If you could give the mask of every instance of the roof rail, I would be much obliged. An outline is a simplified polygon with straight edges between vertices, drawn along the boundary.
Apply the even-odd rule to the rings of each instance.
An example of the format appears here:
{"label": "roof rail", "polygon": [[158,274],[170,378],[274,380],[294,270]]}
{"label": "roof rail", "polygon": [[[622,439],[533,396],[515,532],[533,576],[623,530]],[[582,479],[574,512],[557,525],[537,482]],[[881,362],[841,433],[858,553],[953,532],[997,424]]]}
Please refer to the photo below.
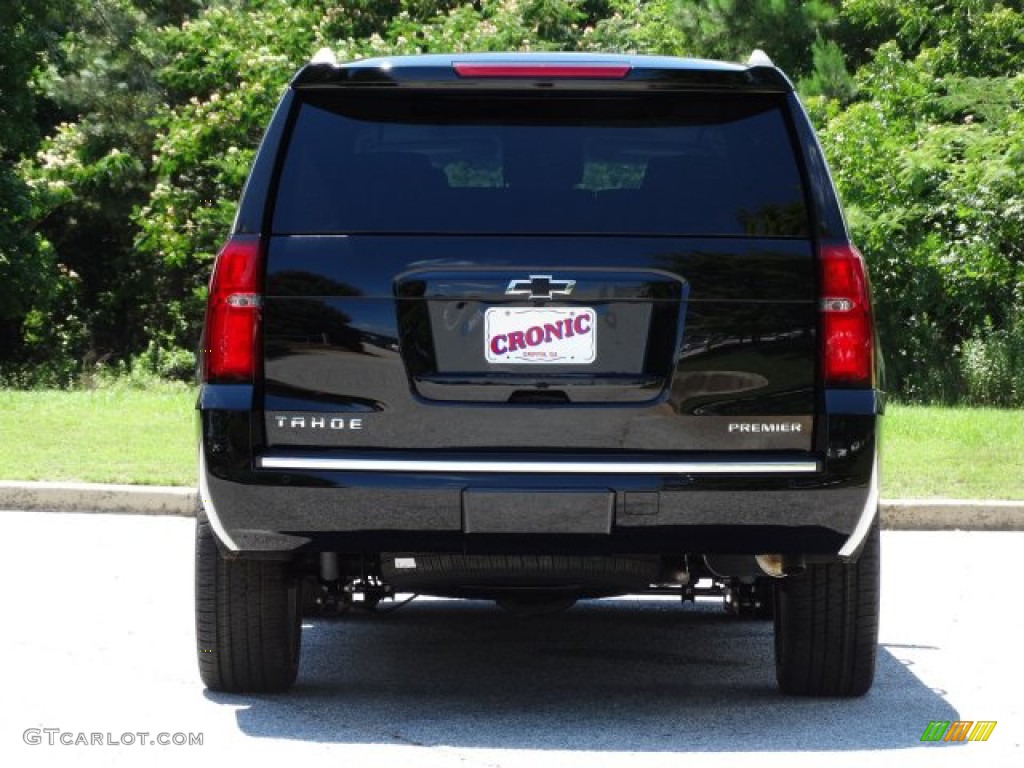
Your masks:
{"label": "roof rail", "polygon": [[321,47],[308,62],[313,65],[322,64],[326,64],[332,66],[337,66],[338,62],[336,57],[332,49],[328,47]]}
{"label": "roof rail", "polygon": [[759,67],[761,66],[774,67],[774,63],[767,53],[761,49],[754,49],[747,60],[747,67]]}

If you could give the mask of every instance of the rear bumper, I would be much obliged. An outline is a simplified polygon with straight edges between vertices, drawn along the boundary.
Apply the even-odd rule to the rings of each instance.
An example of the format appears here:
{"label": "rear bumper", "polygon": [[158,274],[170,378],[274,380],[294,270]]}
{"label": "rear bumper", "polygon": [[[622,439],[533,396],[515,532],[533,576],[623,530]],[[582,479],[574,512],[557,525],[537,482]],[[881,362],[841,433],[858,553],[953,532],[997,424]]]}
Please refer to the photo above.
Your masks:
{"label": "rear bumper", "polygon": [[306,549],[329,549],[350,553],[375,553],[383,551],[556,552],[567,554],[721,552],[738,553],[849,554],[857,549],[856,533],[874,513],[873,466],[864,477],[838,478],[826,472],[717,474],[685,473],[620,474],[554,473],[527,475],[496,472],[462,473],[288,469],[250,470],[230,478],[211,470],[204,450],[201,462],[203,504],[221,540],[229,550],[242,554],[263,555]]}
{"label": "rear bumper", "polygon": [[775,454],[701,454],[644,456],[415,453],[352,453],[261,449],[259,438],[259,414],[238,408],[248,397],[215,402],[207,398],[200,410],[200,492],[205,511],[225,549],[240,556],[273,557],[305,550],[331,550],[351,554],[375,554],[385,551],[598,554],[766,553],[854,556],[876,513],[878,420],[873,401],[846,397],[836,399],[848,412],[826,416],[818,451]]}

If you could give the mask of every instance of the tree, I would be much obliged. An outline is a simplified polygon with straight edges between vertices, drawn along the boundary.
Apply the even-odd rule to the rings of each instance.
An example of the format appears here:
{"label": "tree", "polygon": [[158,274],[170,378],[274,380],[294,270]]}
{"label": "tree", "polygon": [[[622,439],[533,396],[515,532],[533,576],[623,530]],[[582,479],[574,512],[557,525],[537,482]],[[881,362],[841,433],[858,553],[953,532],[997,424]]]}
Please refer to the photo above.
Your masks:
{"label": "tree", "polygon": [[23,325],[30,315],[44,316],[54,309],[65,282],[56,273],[52,250],[33,228],[31,190],[15,169],[19,158],[34,148],[38,140],[36,121],[37,98],[31,86],[32,78],[40,53],[52,42],[51,30],[59,18],[61,7],[38,0],[11,0],[5,9],[5,18],[0,30],[0,359],[13,358],[22,351]]}
{"label": "tree", "polygon": [[583,4],[557,0],[482,0],[474,5],[419,0],[397,3],[356,3],[342,8],[326,2],[291,3],[286,0],[268,0],[249,4],[249,11],[241,15],[227,4],[214,5],[179,27],[161,29],[158,43],[168,59],[156,76],[171,97],[156,115],[155,165],[156,181],[148,200],[135,214],[137,251],[161,267],[153,272],[152,319],[146,333],[161,349],[196,348],[210,264],[229,229],[235,205],[259,140],[280,94],[297,67],[321,46],[331,45],[340,59],[431,51],[495,50],[566,47],[586,15]]}
{"label": "tree", "polygon": [[844,109],[837,104],[811,103],[823,128],[820,135],[845,203],[851,228],[871,264],[881,333],[886,349],[891,388],[908,398],[927,400],[987,399],[979,389],[994,390],[959,355],[966,345],[973,346],[973,360],[982,360],[985,337],[1002,338],[1021,323],[1024,291],[1024,181],[1018,171],[1024,158],[1024,75],[1011,78],[939,74],[947,67],[944,52],[925,48],[913,59],[906,59],[895,41],[881,45],[873,60],[859,70],[856,79],[861,99]]}
{"label": "tree", "polygon": [[922,52],[929,51],[935,62],[935,72],[940,75],[955,73],[968,76],[1011,76],[1021,71],[1024,60],[1024,20],[1021,0],[859,0],[844,0],[839,40],[858,65],[869,62],[872,52],[878,50],[883,43],[893,41],[905,57],[915,60]]}
{"label": "tree", "polygon": [[293,71],[320,46],[331,45],[342,59],[403,53],[482,50],[591,50],[745,59],[753,48],[764,48],[798,83],[832,164],[854,234],[872,265],[892,388],[905,397],[1024,402],[1024,374],[1016,385],[1010,372],[1024,367],[1024,195],[1021,188],[1024,18],[1019,0],[352,0],[8,0],[0,41],[0,373],[31,369],[36,380],[67,381],[92,360],[139,361],[164,374],[188,375],[197,339],[210,263],[226,235],[249,164],[275,104]]}
{"label": "tree", "polygon": [[[75,0],[68,3],[76,22],[45,55],[35,78],[36,90],[45,97],[59,120],[33,160],[22,165],[23,175],[33,190],[33,226],[52,248],[61,274],[73,278],[73,291],[67,293],[73,325],[63,330],[58,323],[33,322],[24,345],[38,357],[50,349],[52,358],[70,358],[64,367],[112,359],[147,346],[147,313],[152,304],[150,264],[133,247],[132,211],[146,201],[152,187],[151,156],[155,131],[149,121],[165,97],[154,76],[162,55],[155,47],[156,23],[177,23],[197,5],[190,1]],[[59,341],[61,355],[52,354]]]}
{"label": "tree", "polygon": [[805,0],[801,3],[790,0],[707,0],[701,3],[690,0],[675,0],[676,20],[682,32],[702,57],[744,61],[753,49],[762,48],[792,77],[797,78],[809,74],[811,65],[810,51],[814,42],[839,21],[835,4],[826,0]]}

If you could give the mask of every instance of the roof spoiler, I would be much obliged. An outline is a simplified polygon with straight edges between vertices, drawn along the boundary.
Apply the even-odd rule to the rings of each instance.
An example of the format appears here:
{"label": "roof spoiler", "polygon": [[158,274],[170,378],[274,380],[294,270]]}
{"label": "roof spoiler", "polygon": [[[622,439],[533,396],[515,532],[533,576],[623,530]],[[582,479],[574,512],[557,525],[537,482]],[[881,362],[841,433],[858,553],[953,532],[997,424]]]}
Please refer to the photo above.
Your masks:
{"label": "roof spoiler", "polygon": [[768,54],[761,49],[754,49],[751,53],[746,63],[747,67],[776,67]]}
{"label": "roof spoiler", "polygon": [[[332,49],[325,47],[318,50],[291,82],[295,88],[339,87],[385,87],[458,89],[477,88],[523,89],[561,87],[577,90],[605,89],[719,91],[736,91],[786,93],[793,90],[792,84],[762,49],[754,49],[745,65],[706,60],[652,56],[539,52],[499,54],[461,53],[384,57],[340,63]],[[607,73],[614,69],[617,77],[611,78]],[[602,77],[587,73],[601,71]]]}

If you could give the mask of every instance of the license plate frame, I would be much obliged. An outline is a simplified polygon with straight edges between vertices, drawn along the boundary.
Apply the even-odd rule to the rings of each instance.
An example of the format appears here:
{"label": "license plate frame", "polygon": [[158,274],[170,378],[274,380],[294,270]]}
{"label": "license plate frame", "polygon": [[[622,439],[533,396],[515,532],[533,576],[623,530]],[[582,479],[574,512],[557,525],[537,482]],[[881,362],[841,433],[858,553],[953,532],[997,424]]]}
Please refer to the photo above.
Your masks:
{"label": "license plate frame", "polygon": [[597,358],[597,311],[591,307],[516,307],[501,306],[487,308],[484,319],[484,356],[488,364],[531,365],[593,365]]}

